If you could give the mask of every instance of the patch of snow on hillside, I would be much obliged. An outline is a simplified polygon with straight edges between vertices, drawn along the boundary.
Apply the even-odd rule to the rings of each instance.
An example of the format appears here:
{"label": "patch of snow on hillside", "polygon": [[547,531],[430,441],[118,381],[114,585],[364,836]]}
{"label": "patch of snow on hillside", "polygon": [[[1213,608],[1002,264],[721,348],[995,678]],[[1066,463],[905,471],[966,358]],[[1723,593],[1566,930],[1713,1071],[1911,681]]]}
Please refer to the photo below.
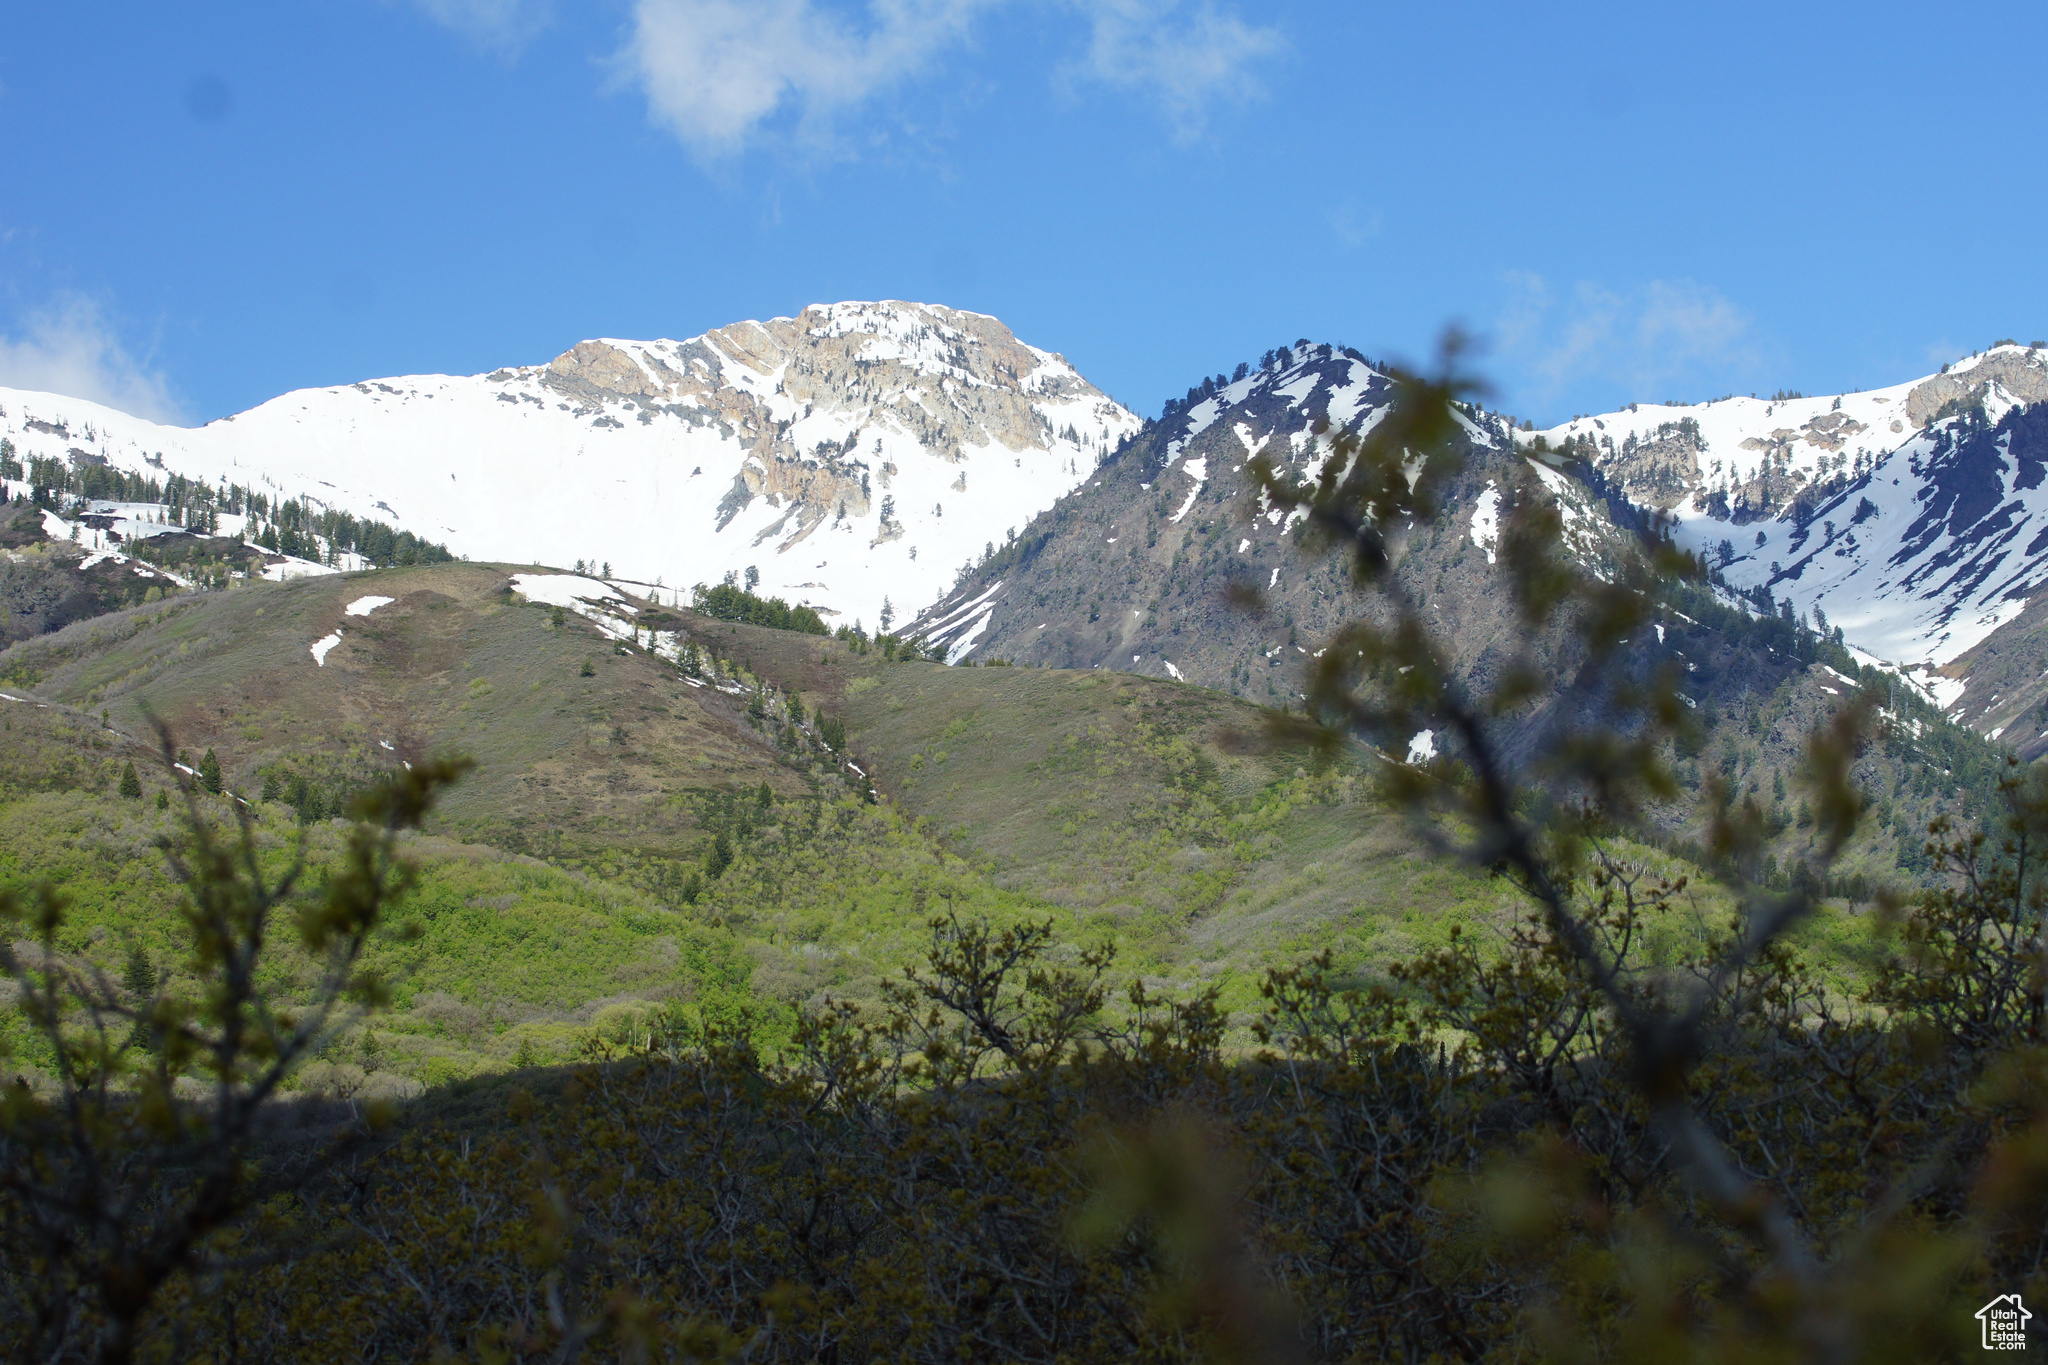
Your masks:
{"label": "patch of snow on hillside", "polygon": [[587,601],[625,601],[618,592],[603,582],[574,574],[529,574],[513,575],[511,581],[514,591],[529,601],[546,605],[579,608]]}
{"label": "patch of snow on hillside", "polygon": [[1424,729],[1411,738],[1405,761],[1410,764],[1425,762],[1435,758],[1437,753],[1433,729]]}
{"label": "patch of snow on hillside", "polygon": [[994,608],[991,604],[969,623],[956,642],[947,648],[946,662],[951,666],[971,652],[991,623]]}
{"label": "patch of snow on hillside", "polygon": [[1188,428],[1184,439],[1191,440],[1205,431],[1221,414],[1225,406],[1221,394],[1204,400],[1188,411],[1187,418]]}
{"label": "patch of snow on hillside", "polygon": [[1173,678],[1178,681],[1186,681],[1185,677],[1179,669],[1170,661],[1162,660],[1166,669]]}
{"label": "patch of snow on hillside", "polygon": [[1539,460],[1530,459],[1528,463],[1557,500],[1560,512],[1567,524],[1582,518],[1586,515],[1572,495],[1572,482],[1569,477]]}
{"label": "patch of snow on hillside", "polygon": [[1944,711],[1953,707],[1961,698],[1967,686],[1967,680],[1952,679],[1929,673],[1920,683],[1921,689]]}
{"label": "patch of snow on hillside", "polygon": [[344,612],[345,616],[357,616],[366,617],[380,607],[391,603],[396,599],[386,596],[369,595],[359,598],[347,605]]}
{"label": "patch of snow on hillside", "polygon": [[280,583],[295,578],[322,576],[339,573],[340,569],[293,557],[286,556],[281,563],[264,565],[263,578]]}
{"label": "patch of snow on hillside", "polygon": [[1180,508],[1170,519],[1171,523],[1178,524],[1190,511],[1206,481],[1206,458],[1189,458],[1184,465],[1184,469],[1194,480],[1194,484]]}
{"label": "patch of snow on hillside", "polygon": [[1374,371],[1354,360],[1350,365],[1346,383],[1334,389],[1328,403],[1328,419],[1337,426],[1349,426],[1371,400]]}
{"label": "patch of snow on hillside", "polygon": [[995,605],[992,600],[1004,583],[999,580],[963,605],[954,608],[921,632],[926,639],[934,643],[947,645],[947,663],[955,664],[970,651],[989,625]]}
{"label": "patch of snow on hillside", "polygon": [[1470,532],[1472,542],[1484,550],[1489,564],[1496,563],[1496,547],[1499,531],[1500,491],[1492,481],[1478,498],[1472,518]]}
{"label": "patch of snow on hillside", "polygon": [[1475,444],[1490,447],[1495,445],[1493,434],[1486,428],[1468,418],[1463,412],[1454,409],[1452,414],[1457,423],[1463,427]]}
{"label": "patch of snow on hillside", "polygon": [[316,666],[324,667],[325,656],[342,640],[342,633],[338,630],[310,644],[309,650],[316,662]]}
{"label": "patch of snow on hillside", "polygon": [[1313,393],[1322,380],[1321,374],[1312,368],[1303,367],[1296,377],[1282,384],[1276,384],[1272,390],[1274,395],[1296,404],[1301,404]]}

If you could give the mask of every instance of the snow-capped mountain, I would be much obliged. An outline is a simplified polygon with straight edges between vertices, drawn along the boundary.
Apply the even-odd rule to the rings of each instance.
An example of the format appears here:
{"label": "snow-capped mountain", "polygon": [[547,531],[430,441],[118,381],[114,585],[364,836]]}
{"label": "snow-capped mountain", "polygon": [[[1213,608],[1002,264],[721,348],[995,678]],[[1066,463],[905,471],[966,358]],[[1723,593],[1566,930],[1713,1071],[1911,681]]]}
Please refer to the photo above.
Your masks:
{"label": "snow-capped mountain", "polygon": [[[1299,665],[1316,643],[1361,608],[1334,561],[1299,554],[1292,532],[1302,513],[1248,503],[1244,464],[1262,452],[1304,473],[1327,454],[1330,432],[1368,430],[1386,411],[1391,382],[1355,350],[1302,343],[1267,354],[1260,366],[1206,380],[967,579],[924,613],[911,628],[946,646],[952,661],[998,659],[1169,676],[1248,696],[1281,700],[1297,695]],[[1476,662],[1518,630],[1509,599],[1497,590],[1491,568],[1504,498],[1530,470],[1563,512],[1568,540],[1591,563],[1612,551],[1618,531],[1599,493],[1542,457],[1518,453],[1506,419],[1474,409],[1461,415],[1469,463],[1430,538],[1429,598],[1459,623],[1458,644]],[[1229,607],[1224,589],[1233,583],[1258,588],[1270,609],[1257,617]]]}
{"label": "snow-capped mountain", "polygon": [[193,430],[159,425],[75,399],[0,389],[0,429],[19,453],[247,487],[394,524],[477,560],[607,564],[615,577],[679,589],[758,566],[760,589],[874,625],[887,601],[904,621],[951,586],[958,571],[1078,483],[1140,422],[1083,379],[1061,356],[1020,343],[997,319],[935,306],[884,301],[810,307],[794,318],[737,323],[685,341],[586,340],[548,363],[470,376],[417,376],[298,391]]}
{"label": "snow-capped mountain", "polygon": [[1550,445],[1571,441],[1635,501],[1670,514],[1680,543],[1708,554],[1737,590],[1761,587],[1805,617],[1842,629],[1845,642],[1886,663],[1927,672],[1934,693],[1953,703],[1967,685],[1958,661],[2021,615],[2048,575],[2048,354],[2006,343],[1918,380],[1868,392],[1771,400],[1735,397],[1691,406],[1636,404],[1628,410],[1581,418],[1541,434]]}

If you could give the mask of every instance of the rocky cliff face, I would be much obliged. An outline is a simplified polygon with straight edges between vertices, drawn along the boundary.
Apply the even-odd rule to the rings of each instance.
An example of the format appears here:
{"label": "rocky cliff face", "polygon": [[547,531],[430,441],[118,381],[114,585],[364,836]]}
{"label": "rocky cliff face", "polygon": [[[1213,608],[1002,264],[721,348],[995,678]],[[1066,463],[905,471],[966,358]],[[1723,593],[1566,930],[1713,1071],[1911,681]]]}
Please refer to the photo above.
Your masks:
{"label": "rocky cliff face", "polygon": [[1661,425],[1640,441],[1631,436],[1604,467],[1634,501],[1665,510],[1684,498],[1699,481],[1699,455],[1703,446],[1697,423],[1683,419]]}
{"label": "rocky cliff face", "polygon": [[2029,404],[2048,400],[2048,360],[2037,349],[2002,346],[1913,386],[1905,401],[1906,421],[1917,427],[1924,426],[1945,408],[1982,403],[1997,389],[2008,401]]}

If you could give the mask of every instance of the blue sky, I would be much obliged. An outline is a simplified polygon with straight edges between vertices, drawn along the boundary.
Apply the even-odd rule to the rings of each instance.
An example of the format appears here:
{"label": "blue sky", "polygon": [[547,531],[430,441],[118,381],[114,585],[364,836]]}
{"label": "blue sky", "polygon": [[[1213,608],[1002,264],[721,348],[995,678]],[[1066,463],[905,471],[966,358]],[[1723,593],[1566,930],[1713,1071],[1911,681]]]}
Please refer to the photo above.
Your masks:
{"label": "blue sky", "polygon": [[1544,423],[1633,401],[1790,387],[1815,392],[1896,382],[2003,336],[2048,337],[2048,258],[2039,245],[2048,167],[2038,123],[2048,11],[2036,3],[1970,7],[1377,4],[1223,0],[306,0],[175,5],[109,2],[0,9],[0,385],[56,389],[179,420],[208,420],[297,386],[544,361],[585,336],[675,337],[820,301],[898,296],[991,312],[1146,414],[1202,377],[1301,336],[1416,358],[1452,320],[1486,338],[1500,405]]}

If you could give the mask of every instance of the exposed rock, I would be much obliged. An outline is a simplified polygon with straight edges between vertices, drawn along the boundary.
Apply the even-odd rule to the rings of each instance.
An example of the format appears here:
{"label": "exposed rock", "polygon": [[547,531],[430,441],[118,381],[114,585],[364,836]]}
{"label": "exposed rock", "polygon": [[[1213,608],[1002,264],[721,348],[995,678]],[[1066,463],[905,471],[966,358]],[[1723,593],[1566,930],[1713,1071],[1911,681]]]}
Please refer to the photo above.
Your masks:
{"label": "exposed rock", "polygon": [[601,341],[584,341],[554,359],[547,368],[549,388],[596,403],[631,396],[661,396],[667,392],[667,386],[659,382],[625,351]]}
{"label": "exposed rock", "polygon": [[1848,438],[1867,430],[1867,426],[1839,411],[1832,411],[1809,420],[1800,430],[1808,444],[1833,452],[1842,449]]}
{"label": "exposed rock", "polygon": [[2048,400],[2048,365],[2038,352],[2004,346],[1977,359],[1968,369],[1959,368],[1931,378],[1912,389],[1906,399],[1907,420],[1916,428],[1925,426],[1939,410],[1951,403],[1967,404],[1981,401],[1995,382],[2011,398],[2024,404]]}
{"label": "exposed rock", "polygon": [[802,419],[818,413],[856,413],[866,428],[907,432],[936,457],[957,463],[966,449],[994,444],[1011,451],[1051,449],[1053,431],[1035,404],[1051,399],[1094,399],[1107,414],[1119,411],[1060,358],[1026,346],[995,318],[938,307],[889,303],[813,307],[794,318],[734,324],[668,349],[595,340],[580,343],[548,364],[542,383],[596,416],[595,426],[618,426],[606,407],[630,405],[643,423],[665,414],[694,424],[713,424],[749,444],[746,465],[718,508],[721,528],[757,495],[791,502],[794,510],[774,525],[792,532],[779,548],[787,550],[827,518],[868,514],[871,466],[862,458],[858,433],[842,446],[800,450],[789,432]]}
{"label": "exposed rock", "polygon": [[1637,444],[1632,434],[1614,457],[1605,462],[1605,469],[1634,501],[1666,510],[1683,501],[1700,478],[1699,456],[1705,447],[1697,423],[1687,419],[1660,427],[1653,439]]}

